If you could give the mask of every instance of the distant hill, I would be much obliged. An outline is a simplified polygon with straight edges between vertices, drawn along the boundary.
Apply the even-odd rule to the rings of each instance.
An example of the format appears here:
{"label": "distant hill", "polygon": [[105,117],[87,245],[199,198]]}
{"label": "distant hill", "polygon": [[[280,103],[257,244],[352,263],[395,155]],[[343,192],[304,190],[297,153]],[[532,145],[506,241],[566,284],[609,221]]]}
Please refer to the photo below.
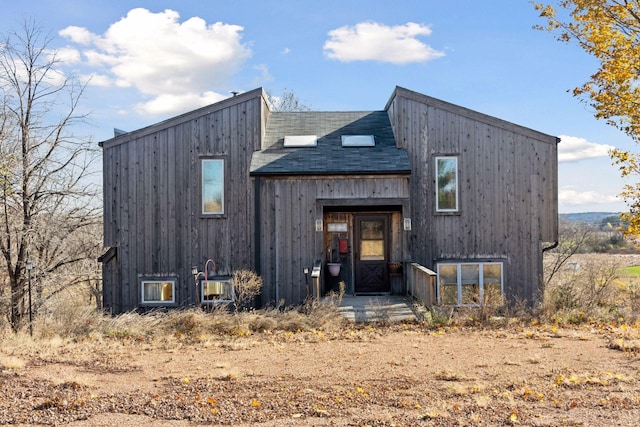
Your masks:
{"label": "distant hill", "polygon": [[575,213],[559,214],[560,221],[565,221],[573,223],[600,224],[603,219],[609,217],[613,216],[617,218],[621,212],[584,212],[582,213]]}

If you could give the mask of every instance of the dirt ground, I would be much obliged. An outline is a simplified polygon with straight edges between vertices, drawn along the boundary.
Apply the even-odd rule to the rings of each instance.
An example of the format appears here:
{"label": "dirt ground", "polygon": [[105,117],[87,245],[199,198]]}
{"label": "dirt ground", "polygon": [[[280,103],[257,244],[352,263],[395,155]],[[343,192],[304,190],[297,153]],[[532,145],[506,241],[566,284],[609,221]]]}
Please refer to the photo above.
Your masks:
{"label": "dirt ground", "polygon": [[640,419],[640,326],[621,325],[562,328],[546,325],[511,325],[492,328],[429,328],[416,324],[399,324],[385,327],[355,326],[337,332],[278,332],[232,337],[202,337],[145,342],[125,337],[77,342],[60,340],[4,340],[0,349],[0,424],[25,425],[118,426],[186,426],[190,425],[287,426],[477,426],[514,425],[541,426],[637,426]]}

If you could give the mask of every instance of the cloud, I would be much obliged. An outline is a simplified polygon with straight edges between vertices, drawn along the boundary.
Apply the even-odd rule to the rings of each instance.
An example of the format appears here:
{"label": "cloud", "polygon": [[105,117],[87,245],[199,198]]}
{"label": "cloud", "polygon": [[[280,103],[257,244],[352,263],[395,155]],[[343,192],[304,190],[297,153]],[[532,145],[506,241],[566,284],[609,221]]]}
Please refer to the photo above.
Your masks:
{"label": "cloud", "polygon": [[177,111],[187,111],[193,108],[212,104],[221,101],[229,96],[223,95],[210,91],[202,93],[190,92],[179,94],[165,94],[159,95],[147,102],[137,104],[135,108],[140,114],[160,115],[173,113]]}
{"label": "cloud", "polygon": [[609,151],[615,148],[615,147],[608,145],[593,143],[583,138],[561,135],[560,137],[561,141],[558,145],[558,162],[570,162],[585,159],[609,156]]}
{"label": "cloud", "polygon": [[253,86],[257,86],[261,85],[266,82],[273,81],[273,77],[267,65],[265,64],[260,64],[253,67],[258,73],[258,76],[253,79]]}
{"label": "cloud", "polygon": [[559,190],[558,197],[560,205],[567,206],[592,205],[602,205],[614,203],[618,203],[622,201],[620,197],[616,195],[609,195],[591,191],[577,191],[571,188],[564,188]]}
{"label": "cloud", "polygon": [[417,39],[418,36],[428,36],[432,33],[429,26],[410,22],[404,25],[388,26],[374,22],[364,22],[353,26],[344,26],[333,30],[328,33],[330,39],[325,42],[323,48],[326,56],[330,58],[345,62],[358,61],[373,61],[388,62],[396,64],[403,64],[415,62],[424,62],[444,56],[444,52],[438,51]]}
{"label": "cloud", "polygon": [[[248,46],[240,41],[243,27],[219,22],[208,24],[200,17],[192,17],[180,24],[178,12],[168,9],[159,13],[153,13],[146,9],[138,8],[129,11],[126,17],[111,25],[103,35],[93,34],[85,28],[71,26],[60,31],[60,35],[84,47],[83,54],[86,65],[94,69],[94,74],[102,76],[93,83],[100,85],[110,84],[120,87],[133,87],[151,100],[138,105],[137,110],[142,113],[152,114],[177,112],[204,105],[212,99],[219,100],[226,97],[211,91],[216,90],[225,90],[229,79],[252,53]],[[176,102],[172,108],[170,102]]]}

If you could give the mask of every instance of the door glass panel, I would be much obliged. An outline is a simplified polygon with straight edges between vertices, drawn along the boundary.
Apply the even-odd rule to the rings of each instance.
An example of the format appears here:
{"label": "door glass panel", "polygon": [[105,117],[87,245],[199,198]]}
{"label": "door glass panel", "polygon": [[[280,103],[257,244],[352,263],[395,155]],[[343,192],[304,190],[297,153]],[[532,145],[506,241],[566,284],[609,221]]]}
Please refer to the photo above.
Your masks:
{"label": "door glass panel", "polygon": [[383,221],[379,220],[363,220],[360,222],[361,232],[360,236],[362,240],[383,240]]}
{"label": "door glass panel", "polygon": [[360,260],[365,260],[369,261],[378,260],[385,260],[384,243],[384,221],[380,220],[360,220]]}
{"label": "door glass panel", "polygon": [[360,245],[360,260],[384,260],[384,240],[361,240]]}

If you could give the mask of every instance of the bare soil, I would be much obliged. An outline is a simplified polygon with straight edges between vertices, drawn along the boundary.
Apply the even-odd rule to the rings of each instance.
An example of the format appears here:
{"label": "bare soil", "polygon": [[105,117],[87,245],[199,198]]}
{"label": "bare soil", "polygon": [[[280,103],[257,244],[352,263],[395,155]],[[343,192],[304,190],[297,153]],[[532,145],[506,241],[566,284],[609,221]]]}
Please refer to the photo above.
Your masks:
{"label": "bare soil", "polygon": [[175,337],[147,342],[128,337],[89,339],[77,342],[58,339],[35,341],[4,340],[0,349],[0,424],[92,426],[188,426],[192,425],[283,426],[484,426],[507,425],[548,426],[637,426],[640,419],[640,387],[639,326],[616,325],[562,328],[546,325],[512,325],[492,327],[432,329],[415,323],[386,326],[352,326],[336,332],[275,332],[243,336]]}

